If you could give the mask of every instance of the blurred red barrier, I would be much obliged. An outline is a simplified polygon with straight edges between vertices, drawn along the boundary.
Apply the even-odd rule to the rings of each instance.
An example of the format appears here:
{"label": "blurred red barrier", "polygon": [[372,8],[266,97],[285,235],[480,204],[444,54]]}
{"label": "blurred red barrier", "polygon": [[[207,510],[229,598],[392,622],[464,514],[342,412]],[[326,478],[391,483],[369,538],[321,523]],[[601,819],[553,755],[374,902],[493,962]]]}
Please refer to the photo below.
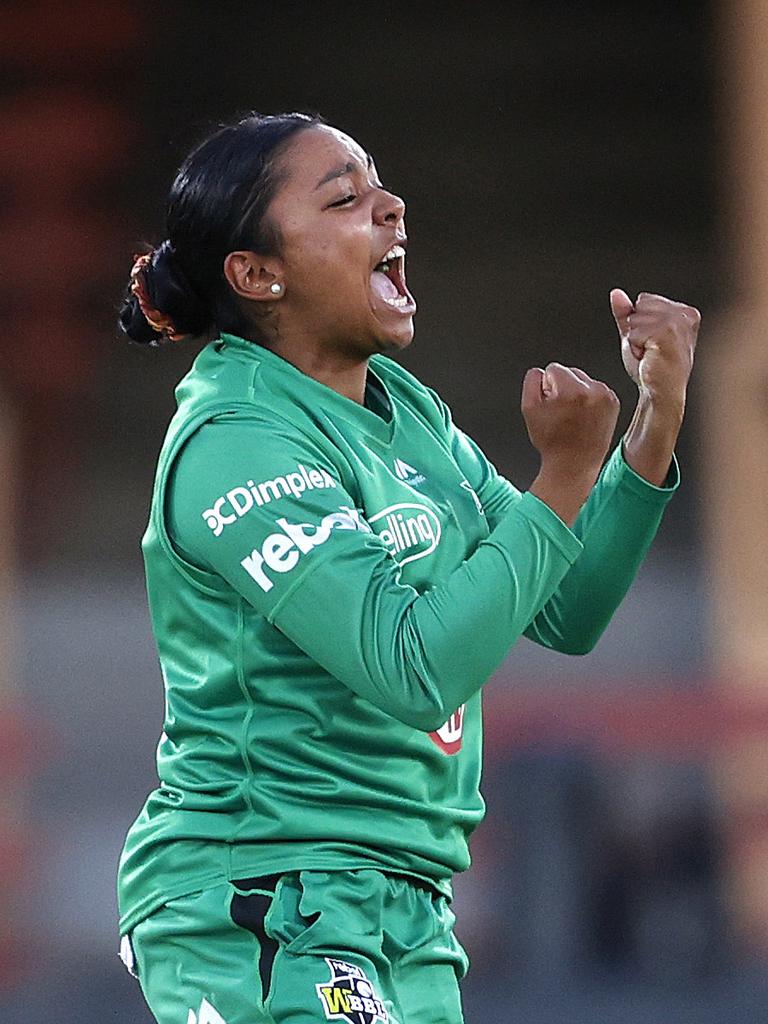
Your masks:
{"label": "blurred red barrier", "polygon": [[636,689],[623,683],[621,692],[597,693],[593,690],[551,692],[515,687],[512,682],[504,694],[495,693],[487,702],[493,712],[486,715],[485,730],[486,744],[495,753],[532,744],[580,744],[610,753],[643,752],[666,755],[707,756],[735,739],[768,734],[768,700],[728,694],[725,684],[698,684],[695,690],[663,689],[646,681]]}

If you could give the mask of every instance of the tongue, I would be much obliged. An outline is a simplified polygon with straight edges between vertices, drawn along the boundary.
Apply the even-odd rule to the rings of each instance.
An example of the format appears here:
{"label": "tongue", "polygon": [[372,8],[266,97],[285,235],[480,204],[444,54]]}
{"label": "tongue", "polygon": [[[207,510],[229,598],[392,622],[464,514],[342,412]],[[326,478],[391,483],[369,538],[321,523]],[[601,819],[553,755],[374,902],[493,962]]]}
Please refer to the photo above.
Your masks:
{"label": "tongue", "polygon": [[374,271],[371,275],[371,287],[374,293],[386,300],[396,299],[399,294],[397,287],[386,274],[380,271]]}

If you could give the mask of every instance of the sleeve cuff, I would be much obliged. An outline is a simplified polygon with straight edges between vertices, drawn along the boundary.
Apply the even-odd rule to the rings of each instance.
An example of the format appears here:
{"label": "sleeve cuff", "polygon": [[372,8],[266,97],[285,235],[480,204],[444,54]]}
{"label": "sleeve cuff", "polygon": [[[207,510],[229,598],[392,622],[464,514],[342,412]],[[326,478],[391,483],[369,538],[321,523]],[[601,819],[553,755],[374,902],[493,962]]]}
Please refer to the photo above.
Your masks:
{"label": "sleeve cuff", "polygon": [[673,454],[667,476],[662,486],[657,486],[651,483],[637,473],[627,462],[624,453],[623,440],[613,452],[603,471],[603,476],[607,482],[627,488],[637,496],[654,504],[666,504],[671,498],[680,485],[680,471],[677,456]]}
{"label": "sleeve cuff", "polygon": [[572,531],[549,506],[530,492],[525,492],[514,508],[517,513],[522,514],[536,526],[558,549],[563,556],[572,564],[578,557],[583,549],[583,544]]}

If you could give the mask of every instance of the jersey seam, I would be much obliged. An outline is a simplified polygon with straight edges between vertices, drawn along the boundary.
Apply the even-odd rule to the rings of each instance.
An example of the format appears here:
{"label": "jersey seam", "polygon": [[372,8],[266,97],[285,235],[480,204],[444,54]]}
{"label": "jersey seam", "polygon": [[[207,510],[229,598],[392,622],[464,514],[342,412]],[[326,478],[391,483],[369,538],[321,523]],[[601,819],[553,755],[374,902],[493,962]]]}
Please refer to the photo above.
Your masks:
{"label": "jersey seam", "polygon": [[236,656],[238,686],[247,704],[248,709],[243,719],[241,734],[241,746],[240,755],[246,771],[246,777],[243,781],[241,788],[242,795],[249,810],[252,814],[254,810],[252,801],[251,788],[254,773],[248,751],[249,747],[248,738],[252,721],[255,713],[255,707],[253,699],[247,684],[244,662],[245,658],[245,647],[244,638],[245,628],[244,601],[243,597],[238,597],[237,606],[237,623]]}

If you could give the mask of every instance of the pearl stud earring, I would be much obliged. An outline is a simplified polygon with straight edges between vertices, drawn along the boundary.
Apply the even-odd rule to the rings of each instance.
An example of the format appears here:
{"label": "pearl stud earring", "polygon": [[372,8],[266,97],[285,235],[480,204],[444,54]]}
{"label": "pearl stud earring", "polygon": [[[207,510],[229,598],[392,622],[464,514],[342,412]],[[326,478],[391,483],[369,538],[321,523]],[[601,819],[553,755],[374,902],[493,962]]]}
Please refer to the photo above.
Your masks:
{"label": "pearl stud earring", "polygon": [[270,290],[272,294],[276,295],[280,294],[282,289],[279,283],[275,282],[270,286]]}

